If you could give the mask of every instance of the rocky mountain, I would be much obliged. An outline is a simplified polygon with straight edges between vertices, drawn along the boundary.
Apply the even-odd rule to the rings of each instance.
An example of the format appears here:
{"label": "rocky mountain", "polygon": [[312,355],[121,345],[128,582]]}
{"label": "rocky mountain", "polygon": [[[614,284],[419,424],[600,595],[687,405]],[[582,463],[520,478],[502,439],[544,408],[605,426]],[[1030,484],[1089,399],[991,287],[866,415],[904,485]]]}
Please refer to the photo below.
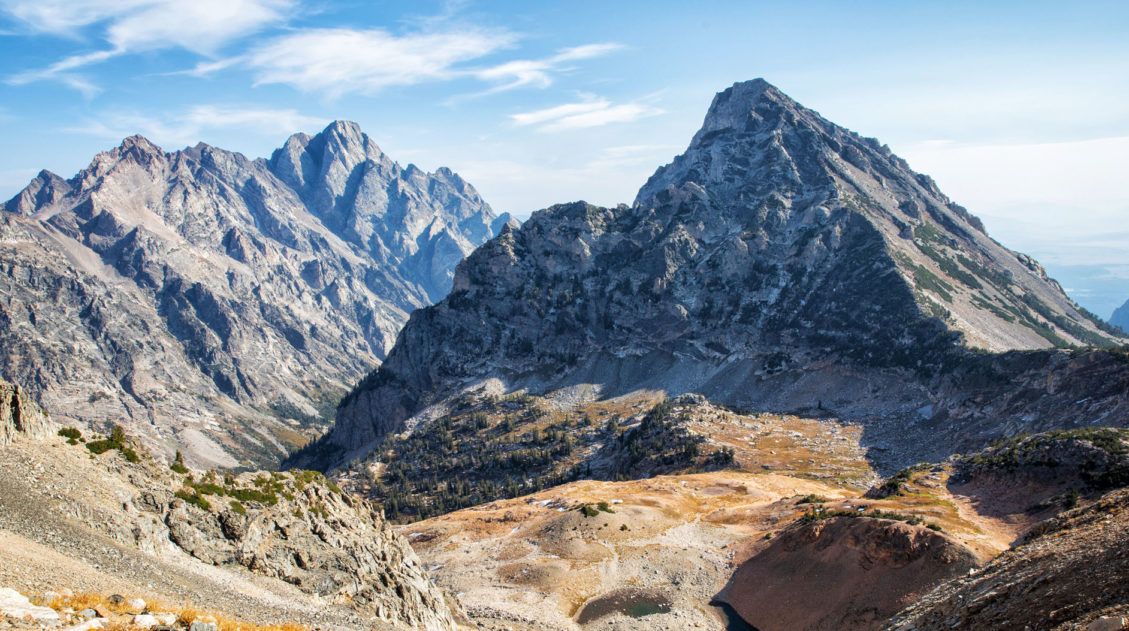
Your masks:
{"label": "rocky mountain", "polygon": [[[883,145],[829,122],[761,79],[735,85],[717,95],[688,150],[650,177],[631,206],[603,208],[577,201],[537,212],[519,229],[507,228],[458,266],[451,295],[433,307],[414,312],[386,361],[343,400],[332,432],[289,462],[327,468],[367,455],[390,433],[421,428],[447,413],[452,396],[472,388],[497,394],[525,390],[567,405],[639,391],[699,392],[713,401],[752,410],[813,412],[867,422],[874,455],[887,450],[893,463],[954,449],[949,440],[983,441],[1009,423],[1091,423],[1126,407],[1125,396],[1106,384],[1124,382],[1129,370],[1115,354],[1095,350],[1081,356],[1039,349],[1118,346],[1127,340],[1074,304],[1037,262],[992,240],[979,221]],[[993,398],[1015,374],[1026,387],[1055,394],[1035,413],[1032,398]],[[1072,385],[1047,388],[1050,373]]]}
{"label": "rocky mountain", "polygon": [[383,359],[410,311],[442,297],[449,289],[455,264],[510,220],[496,216],[471,185],[445,167],[431,174],[395,163],[354,123],[336,122],[317,135],[294,134],[268,161],[201,144],[169,154],[138,135],[95,157],[89,166],[68,180],[44,171],[4,206],[0,226],[0,374],[22,384],[59,420],[96,427],[118,420],[162,451],[181,446],[192,462],[228,466],[272,463],[324,424],[338,398],[360,377]]}
{"label": "rocky mountain", "polygon": [[1129,300],[1126,303],[1116,310],[1114,312],[1110,320],[1110,322],[1113,326],[1118,327],[1123,331],[1129,331]]}

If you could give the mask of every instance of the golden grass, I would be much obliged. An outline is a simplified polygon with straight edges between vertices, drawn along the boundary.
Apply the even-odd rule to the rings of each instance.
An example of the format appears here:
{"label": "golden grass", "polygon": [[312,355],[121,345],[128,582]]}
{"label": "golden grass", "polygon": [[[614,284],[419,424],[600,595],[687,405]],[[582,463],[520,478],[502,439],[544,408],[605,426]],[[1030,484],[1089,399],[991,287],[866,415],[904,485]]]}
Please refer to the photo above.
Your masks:
{"label": "golden grass", "polygon": [[[241,620],[212,611],[203,610],[189,604],[178,606],[166,603],[158,599],[142,597],[146,602],[148,610],[152,612],[176,614],[179,623],[186,626],[201,618],[214,619],[219,631],[308,631],[307,627],[294,623],[262,625]],[[35,599],[37,604],[60,610],[68,608],[78,611],[85,609],[94,609],[111,617],[104,629],[108,631],[124,631],[137,629],[131,623],[128,601],[137,596],[126,596],[120,604],[112,604],[107,595],[92,593],[78,593],[68,596],[58,596],[48,601],[41,599]]]}

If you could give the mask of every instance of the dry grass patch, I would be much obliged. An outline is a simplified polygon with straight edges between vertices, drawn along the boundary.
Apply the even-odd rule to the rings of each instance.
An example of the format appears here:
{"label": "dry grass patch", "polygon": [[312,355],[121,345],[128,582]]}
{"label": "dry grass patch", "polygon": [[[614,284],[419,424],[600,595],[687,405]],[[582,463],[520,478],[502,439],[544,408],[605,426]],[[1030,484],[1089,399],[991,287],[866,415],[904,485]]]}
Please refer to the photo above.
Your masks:
{"label": "dry grass patch", "polygon": [[[68,608],[77,611],[92,609],[107,617],[106,631],[132,631],[138,628],[131,624],[133,614],[138,612],[131,611],[128,602],[138,596],[125,596],[121,602],[112,602],[110,596],[94,593],[78,593],[71,595],[60,595],[48,600],[37,598],[32,599],[36,604],[60,611]],[[214,619],[219,631],[308,631],[307,627],[294,623],[287,623],[264,625],[256,624],[211,611],[201,609],[189,604],[179,605],[172,605],[155,598],[141,597],[146,603],[146,610],[150,612],[176,614],[178,623],[186,627],[198,619]]]}

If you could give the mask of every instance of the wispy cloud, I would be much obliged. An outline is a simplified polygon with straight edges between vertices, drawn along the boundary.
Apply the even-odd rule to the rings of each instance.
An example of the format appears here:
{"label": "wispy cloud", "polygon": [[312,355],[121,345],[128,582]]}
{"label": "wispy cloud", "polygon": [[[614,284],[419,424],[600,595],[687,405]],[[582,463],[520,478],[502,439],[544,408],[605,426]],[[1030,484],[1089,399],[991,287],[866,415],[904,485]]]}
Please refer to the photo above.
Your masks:
{"label": "wispy cloud", "polygon": [[580,101],[511,115],[511,121],[520,126],[537,126],[538,131],[555,132],[602,126],[615,123],[625,123],[656,115],[662,114],[663,110],[642,102],[634,102],[614,104],[606,99],[589,96]]}
{"label": "wispy cloud", "polygon": [[174,147],[195,144],[206,131],[224,129],[247,129],[258,133],[281,136],[303,129],[315,129],[327,123],[327,119],[306,115],[292,109],[282,109],[234,106],[198,105],[176,114],[162,118],[153,117],[131,112],[104,112],[81,125],[65,130],[117,141],[129,135],[140,134],[163,146]]}
{"label": "wispy cloud", "polygon": [[1,0],[0,9],[17,19],[32,32],[75,37],[86,27],[101,26],[100,36],[108,46],[103,49],[69,56],[45,68],[27,71],[8,78],[8,83],[18,85],[43,80],[59,80],[87,95],[97,90],[88,80],[75,74],[78,69],[129,53],[178,48],[204,55],[213,55],[230,42],[258,31],[267,26],[282,21],[293,7],[293,0],[75,0]]}
{"label": "wispy cloud", "polygon": [[313,29],[298,32],[272,40],[252,50],[242,62],[255,73],[257,84],[286,84],[303,91],[325,92],[333,96],[354,92],[370,93],[388,87],[449,80],[465,74],[460,65],[480,58],[512,45],[517,38],[508,32],[470,29],[396,35],[381,29],[360,30],[348,29]]}
{"label": "wispy cloud", "polygon": [[529,85],[544,87],[551,85],[553,81],[553,74],[568,70],[568,62],[584,60],[602,56],[624,48],[620,43],[595,43],[564,49],[551,56],[540,59],[511,61],[475,71],[475,76],[484,81],[500,83],[489,92],[505,91]]}
{"label": "wispy cloud", "polygon": [[[512,60],[492,65],[471,66],[484,58],[515,45],[519,37],[509,31],[447,26],[442,29],[396,35],[385,30],[321,29],[301,31],[269,41],[253,50],[243,58],[215,64],[216,69],[236,64],[244,65],[255,72],[257,84],[286,84],[303,91],[323,91],[334,97],[353,92],[370,93],[389,87],[471,78],[494,85],[472,97],[529,86],[546,87],[552,84],[556,74],[570,71],[570,63],[605,55],[623,47],[614,43],[596,43],[563,49],[546,58]],[[195,73],[208,73],[210,67],[198,66]]]}

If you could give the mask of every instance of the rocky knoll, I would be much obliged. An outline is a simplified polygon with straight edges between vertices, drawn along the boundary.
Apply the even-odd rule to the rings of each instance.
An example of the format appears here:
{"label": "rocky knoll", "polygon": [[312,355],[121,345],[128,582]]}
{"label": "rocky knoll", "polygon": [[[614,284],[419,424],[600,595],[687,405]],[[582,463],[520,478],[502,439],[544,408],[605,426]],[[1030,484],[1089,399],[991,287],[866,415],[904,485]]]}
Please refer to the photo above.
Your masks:
{"label": "rocky knoll", "polygon": [[95,157],[89,166],[68,180],[44,171],[3,207],[0,225],[0,375],[24,384],[59,420],[96,427],[122,420],[149,444],[169,453],[179,445],[192,463],[228,466],[272,463],[323,425],[337,400],[356,379],[382,360],[410,311],[445,295],[456,263],[508,219],[498,219],[470,184],[446,168],[431,174],[393,162],[355,123],[336,122],[315,136],[295,135],[267,161],[202,144],[169,154],[138,135]]}
{"label": "rocky knoll", "polygon": [[32,438],[44,438],[54,432],[54,425],[47,416],[31,398],[26,391],[18,386],[0,380],[0,447],[9,444],[20,435]]}
{"label": "rocky knoll", "polygon": [[[386,361],[343,400],[331,433],[289,462],[330,468],[371,452],[388,432],[401,432],[445,413],[445,402],[462,390],[483,385],[505,392],[523,389],[567,402],[647,390],[701,393],[713,401],[752,410],[816,412],[867,421],[875,443],[891,452],[932,449],[951,452],[953,439],[998,435],[1005,424],[1089,422],[1115,416],[1126,398],[1104,384],[1124,381],[1129,369],[1112,353],[1095,352],[1079,356],[1037,349],[1078,346],[1113,347],[1127,340],[1073,303],[1035,260],[1005,248],[985,234],[983,224],[882,144],[836,126],[762,80],[739,83],[717,95],[689,149],[645,183],[633,205],[606,209],[577,201],[540,211],[518,229],[506,229],[458,266],[451,295],[439,304],[414,312]],[[1056,396],[998,398],[1003,384],[1013,377]],[[902,429],[925,423],[932,441]],[[902,453],[891,461],[918,459],[936,454]]]}
{"label": "rocky knoll", "polygon": [[974,554],[956,540],[921,526],[891,520],[844,516],[802,521],[782,533],[764,550],[739,567],[719,599],[731,605],[743,619],[761,631],[800,629],[873,629],[941,581],[966,574],[980,563]]}
{"label": "rocky knoll", "polygon": [[177,460],[171,467],[150,457],[139,443],[128,436],[108,439],[64,428],[59,436],[41,440],[23,439],[0,449],[0,584],[17,588],[153,594],[160,602],[189,603],[260,623],[291,621],[319,628],[455,630],[458,606],[434,586],[408,542],[390,528],[378,506],[346,494],[317,472],[219,474],[214,471],[189,470]]}
{"label": "rocky knoll", "polygon": [[[177,497],[160,497],[152,508],[162,509],[167,538],[196,558],[213,565],[239,564],[255,573],[285,581],[306,591],[372,614],[379,620],[403,623],[418,629],[453,629],[455,625],[444,596],[430,582],[406,540],[394,534],[377,506],[341,492],[310,472],[297,472],[294,477],[245,474],[216,487],[206,482]],[[153,496],[143,496],[143,507]],[[244,498],[227,500],[224,495]]]}

